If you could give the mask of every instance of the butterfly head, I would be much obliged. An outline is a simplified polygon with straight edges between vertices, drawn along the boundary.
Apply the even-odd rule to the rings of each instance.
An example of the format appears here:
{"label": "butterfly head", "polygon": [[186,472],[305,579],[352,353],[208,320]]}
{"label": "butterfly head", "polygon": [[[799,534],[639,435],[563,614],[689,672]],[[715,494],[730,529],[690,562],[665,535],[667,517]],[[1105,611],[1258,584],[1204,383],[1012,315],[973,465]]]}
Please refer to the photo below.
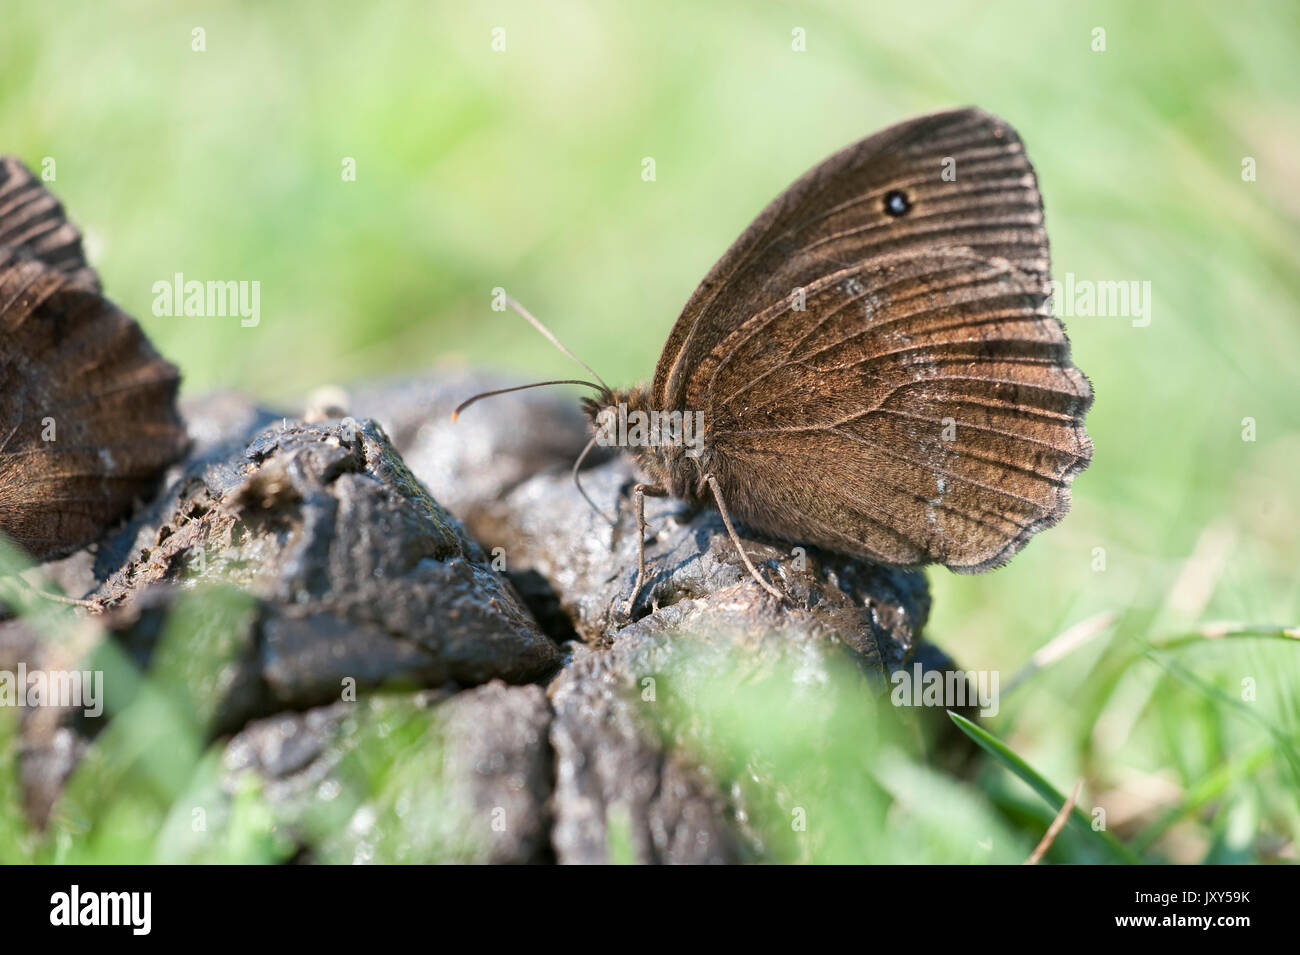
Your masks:
{"label": "butterfly head", "polygon": [[656,483],[666,488],[675,496],[688,498],[705,461],[707,433],[702,413],[692,411],[654,409],[651,404],[649,387],[642,385],[631,389],[616,389],[583,400],[584,408],[595,432],[594,442],[601,446],[625,449],[634,456],[644,472]]}

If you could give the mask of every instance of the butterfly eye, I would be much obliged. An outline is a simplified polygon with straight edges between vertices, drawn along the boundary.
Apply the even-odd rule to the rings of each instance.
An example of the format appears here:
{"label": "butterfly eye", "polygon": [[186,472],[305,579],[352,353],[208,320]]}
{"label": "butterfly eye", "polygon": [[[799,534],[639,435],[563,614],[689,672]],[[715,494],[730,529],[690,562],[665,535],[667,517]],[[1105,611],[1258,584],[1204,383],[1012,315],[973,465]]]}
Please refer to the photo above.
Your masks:
{"label": "butterfly eye", "polygon": [[892,190],[884,196],[883,205],[884,211],[892,217],[900,217],[909,211],[911,207],[911,203],[906,194],[899,190]]}

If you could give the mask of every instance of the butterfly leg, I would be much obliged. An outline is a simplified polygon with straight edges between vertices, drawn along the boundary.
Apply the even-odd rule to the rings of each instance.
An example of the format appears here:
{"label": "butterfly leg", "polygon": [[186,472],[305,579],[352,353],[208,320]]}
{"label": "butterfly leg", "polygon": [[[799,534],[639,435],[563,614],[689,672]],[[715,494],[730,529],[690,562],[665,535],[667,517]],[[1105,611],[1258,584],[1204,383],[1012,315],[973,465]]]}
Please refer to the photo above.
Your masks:
{"label": "butterfly leg", "polygon": [[634,586],[625,606],[625,614],[630,616],[635,601],[643,585],[646,571],[645,552],[645,538],[644,533],[647,526],[644,515],[644,498],[647,494],[654,497],[668,497],[668,490],[662,486],[637,483],[633,489],[636,513],[638,548],[638,571]]}
{"label": "butterfly leg", "polygon": [[716,478],[711,474],[707,474],[704,479],[712,490],[716,502],[727,530],[734,545],[746,567],[752,576],[760,585],[765,590],[779,601],[785,600],[781,592],[763,578],[751,562],[741,543],[735,530],[724,502]]}

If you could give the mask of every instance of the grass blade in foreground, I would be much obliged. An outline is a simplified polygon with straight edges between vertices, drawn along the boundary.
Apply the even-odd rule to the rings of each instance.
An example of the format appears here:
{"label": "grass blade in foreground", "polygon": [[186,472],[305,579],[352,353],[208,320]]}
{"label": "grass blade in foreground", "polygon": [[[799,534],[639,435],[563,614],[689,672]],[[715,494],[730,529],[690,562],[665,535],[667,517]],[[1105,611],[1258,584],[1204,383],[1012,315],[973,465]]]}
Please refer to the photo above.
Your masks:
{"label": "grass blade in foreground", "polygon": [[[947,712],[955,724],[992,757],[1028,785],[1056,811],[1066,802],[1066,797],[1058,791],[1042,776],[1001,741],[967,719],[952,711]],[[1115,861],[1127,864],[1140,864],[1142,859],[1104,830],[1094,830],[1088,818],[1077,806],[1070,813],[1069,821],[1076,830],[1097,841]]]}

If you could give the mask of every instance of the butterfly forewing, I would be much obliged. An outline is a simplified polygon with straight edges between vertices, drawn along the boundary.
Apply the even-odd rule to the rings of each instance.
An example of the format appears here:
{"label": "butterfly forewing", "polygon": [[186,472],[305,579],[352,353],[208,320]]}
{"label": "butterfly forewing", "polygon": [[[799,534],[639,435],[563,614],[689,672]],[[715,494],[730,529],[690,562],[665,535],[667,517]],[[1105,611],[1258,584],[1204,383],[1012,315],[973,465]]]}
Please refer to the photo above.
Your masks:
{"label": "butterfly forewing", "polygon": [[1087,464],[1092,450],[1082,423],[1092,396],[1086,378],[1070,363],[1068,339],[1048,308],[1049,253],[1038,186],[1019,139],[1006,123],[975,109],[913,119],[850,147],[813,169],[768,207],[721,260],[685,307],[656,370],[653,395],[659,407],[699,409],[706,415],[711,467],[734,514],[756,529],[893,564],[940,562],[959,571],[981,570],[1004,562],[1036,531],[1057,521],[1068,505],[1068,481]]}

